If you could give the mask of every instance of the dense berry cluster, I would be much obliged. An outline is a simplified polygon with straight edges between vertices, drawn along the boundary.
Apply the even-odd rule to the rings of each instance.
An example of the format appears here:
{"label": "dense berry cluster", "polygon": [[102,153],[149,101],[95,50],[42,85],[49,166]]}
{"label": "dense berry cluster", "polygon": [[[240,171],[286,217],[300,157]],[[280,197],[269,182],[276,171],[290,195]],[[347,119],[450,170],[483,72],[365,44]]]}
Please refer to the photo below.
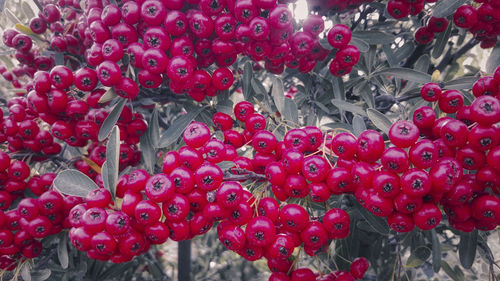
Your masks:
{"label": "dense berry cluster", "polygon": [[[475,0],[475,5],[464,5],[459,7],[453,14],[453,22],[458,27],[466,29],[473,34],[474,38],[480,41],[481,48],[491,48],[495,46],[497,42],[497,36],[500,35],[499,30],[496,26],[500,20],[500,5],[499,1],[493,0]],[[402,19],[408,17],[409,15],[414,16],[419,14],[423,10],[426,3],[435,3],[439,0],[390,0],[387,4],[387,11],[394,19]],[[449,23],[447,18],[440,18],[430,17],[426,26],[418,28],[415,34],[415,39],[418,44],[429,44],[434,38],[434,34],[445,31]]]}
{"label": "dense berry cluster", "polygon": [[352,45],[348,45],[352,37],[351,31],[346,25],[338,24],[330,29],[327,35],[328,42],[331,46],[337,50],[335,57],[330,63],[329,68],[331,74],[335,76],[342,76],[347,74],[351,72],[354,65],[359,61],[360,55],[360,51],[356,46]]}
{"label": "dense berry cluster", "polygon": [[[18,260],[35,258],[42,253],[42,239],[50,235],[58,234],[65,228],[70,228],[68,215],[71,208],[82,201],[80,197],[70,196],[63,196],[57,191],[52,189],[52,183],[57,174],[49,173],[41,175],[30,176],[30,169],[24,161],[15,160],[4,170],[8,171],[7,179],[2,178],[0,185],[2,189],[0,193],[0,268],[4,270],[12,270],[18,265]],[[10,160],[4,152],[0,152],[2,169]],[[24,197],[24,189],[28,189],[36,196],[32,198]],[[14,206],[13,202],[18,199],[20,199]]]}
{"label": "dense berry cluster", "polygon": [[374,0],[307,0],[308,5],[310,10],[320,13],[322,15],[330,15],[336,13],[342,12],[355,9],[364,3],[368,3]]}

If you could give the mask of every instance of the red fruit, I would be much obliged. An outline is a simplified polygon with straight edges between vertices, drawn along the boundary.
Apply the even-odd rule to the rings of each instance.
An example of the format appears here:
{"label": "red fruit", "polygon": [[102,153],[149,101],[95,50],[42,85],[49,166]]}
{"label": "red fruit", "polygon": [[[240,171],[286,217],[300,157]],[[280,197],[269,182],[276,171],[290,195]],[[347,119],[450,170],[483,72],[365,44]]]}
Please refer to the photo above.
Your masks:
{"label": "red fruit", "polygon": [[322,223],[324,228],[327,232],[330,239],[341,239],[347,237],[349,233],[350,222],[350,218],[347,212],[341,209],[336,208],[332,208],[325,213]]}
{"label": "red fruit", "polygon": [[366,130],[359,135],[357,142],[357,154],[359,159],[363,161],[370,162],[374,162],[379,159],[385,149],[385,144],[382,136],[379,132],[372,130]]}
{"label": "red fruit", "polygon": [[172,198],[168,201],[163,203],[162,206],[163,214],[168,222],[179,222],[183,220],[188,216],[190,207],[188,198],[186,196],[179,194],[174,194]]}
{"label": "red fruit", "polygon": [[440,131],[440,135],[445,144],[450,147],[462,147],[466,144],[469,131],[467,127],[463,122],[456,120],[451,120],[444,125]]}
{"label": "red fruit", "polygon": [[210,130],[207,125],[204,124],[200,122],[192,122],[185,130],[183,136],[185,143],[190,146],[194,148],[196,148],[200,147],[206,143],[209,140],[210,136]]}
{"label": "red fruit", "polygon": [[387,217],[387,222],[392,229],[397,232],[403,233],[410,232],[414,229],[415,225],[411,216],[402,213],[396,212],[394,212],[394,213]]}
{"label": "red fruit", "polygon": [[355,259],[354,259],[350,266],[350,272],[355,279],[362,279],[365,273],[368,269],[370,265],[369,261],[365,258],[363,257],[359,257]]}
{"label": "red fruit", "polygon": [[334,153],[339,157],[343,159],[349,160],[353,158],[357,151],[357,141],[355,137],[351,134],[349,133],[342,133],[335,135],[335,136],[332,141],[331,148]]}
{"label": "red fruit", "polygon": [[490,96],[480,96],[472,103],[471,108],[471,120],[485,126],[494,124],[500,121],[500,102],[497,98]]}
{"label": "red fruit", "polygon": [[136,206],[134,212],[135,218],[140,224],[147,225],[151,225],[157,222],[161,217],[161,210],[159,206],[155,203],[151,201],[143,200],[145,201],[140,201]]}
{"label": "red fruit", "polygon": [[459,91],[455,90],[448,90],[444,92],[439,96],[439,98],[438,105],[441,110],[446,113],[456,113],[464,104],[464,99],[462,95]]}
{"label": "red fruit", "polygon": [[434,33],[429,27],[425,26],[418,28],[416,32],[415,33],[415,41],[419,44],[424,45],[432,42],[434,38]]}
{"label": "red fruit", "polygon": [[112,199],[110,191],[106,189],[102,188],[98,188],[93,190],[89,192],[85,198],[85,200],[87,207],[92,208],[92,207],[105,208],[111,203]]}
{"label": "red fruit", "polygon": [[413,197],[422,197],[430,191],[431,187],[431,181],[426,171],[418,169],[410,169],[402,175],[400,180],[401,186],[401,191],[406,194]]}
{"label": "red fruit", "polygon": [[442,89],[441,88],[438,84],[434,83],[427,83],[421,88],[421,92],[420,92],[423,99],[429,102],[433,102],[438,100],[440,97],[442,93]]}
{"label": "red fruit", "polygon": [[161,173],[151,176],[147,181],[145,187],[145,195],[152,201],[157,203],[164,202],[168,200],[173,196],[175,191],[175,187],[174,183],[168,175]]}
{"label": "red fruit", "polygon": [[409,161],[408,156],[404,150],[400,148],[392,147],[386,150],[383,154],[381,158],[381,162],[384,168],[389,171],[395,173],[403,173],[408,169],[409,165]]}
{"label": "red fruit", "polygon": [[473,201],[471,206],[472,212],[472,216],[473,218],[482,222],[498,224],[500,223],[500,202],[499,198],[492,195],[483,195]]}
{"label": "red fruit", "polygon": [[311,269],[307,268],[298,268],[300,269],[295,269],[295,270],[291,272],[291,281],[314,281],[316,280],[316,276]]}
{"label": "red fruit", "polygon": [[300,232],[307,224],[309,220],[309,216],[305,209],[299,205],[293,204],[288,204],[281,209],[279,219],[285,229],[296,232]]}
{"label": "red fruit", "polygon": [[382,196],[388,198],[392,198],[399,194],[400,190],[400,180],[397,175],[390,172],[385,171],[381,171],[376,173],[373,177],[372,181],[372,185],[376,192]]}
{"label": "red fruit", "polygon": [[204,163],[195,171],[194,177],[197,187],[204,191],[212,191],[218,188],[222,182],[223,178],[223,173],[219,166],[215,165],[211,163]]}
{"label": "red fruit", "polygon": [[337,24],[330,29],[327,36],[328,42],[331,46],[338,49],[342,49],[347,46],[351,39],[352,34],[350,29],[346,26],[341,24]]}
{"label": "red fruit", "polygon": [[273,240],[276,233],[274,224],[272,220],[264,216],[258,216],[251,219],[248,223],[245,231],[247,240],[250,244],[261,247],[269,245]]}
{"label": "red fruit", "polygon": [[455,12],[453,16],[453,20],[456,26],[468,29],[474,26],[478,20],[478,17],[476,9],[469,5],[463,5],[458,8]]}
{"label": "red fruit", "polygon": [[399,0],[390,0],[387,4],[387,10],[388,12],[393,18],[398,19],[404,18],[408,16],[410,12],[410,5]]}
{"label": "red fruit", "polygon": [[417,126],[409,121],[399,121],[394,124],[391,127],[388,134],[391,142],[398,147],[403,148],[409,147],[413,145],[417,140],[419,136],[419,130]]}
{"label": "red fruit", "polygon": [[435,228],[440,222],[442,218],[441,210],[434,204],[424,203],[420,209],[413,214],[413,219],[416,226],[423,230],[429,230]]}

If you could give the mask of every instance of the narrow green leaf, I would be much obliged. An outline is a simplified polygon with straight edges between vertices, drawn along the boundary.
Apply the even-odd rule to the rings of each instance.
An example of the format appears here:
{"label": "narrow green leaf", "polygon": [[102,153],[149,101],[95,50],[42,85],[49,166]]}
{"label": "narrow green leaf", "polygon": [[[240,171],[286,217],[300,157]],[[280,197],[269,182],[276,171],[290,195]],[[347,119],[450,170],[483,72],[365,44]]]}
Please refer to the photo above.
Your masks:
{"label": "narrow green leaf", "polygon": [[60,52],[56,52],[54,57],[55,61],[55,64],[58,65],[64,65],[64,54]]}
{"label": "narrow green leaf", "polygon": [[370,44],[363,40],[363,39],[355,37],[352,37],[350,43],[358,48],[360,52],[365,53],[369,51],[370,49]]}
{"label": "narrow green leaf", "polygon": [[148,131],[150,140],[153,147],[153,148],[157,148],[158,147],[159,137],[159,126],[158,111],[157,107],[155,107],[151,115],[149,122]]}
{"label": "narrow green leaf", "polygon": [[500,45],[496,44],[498,45],[492,50],[490,55],[487,61],[486,66],[486,71],[489,73],[493,73],[495,70],[500,64]]}
{"label": "narrow green leaf", "polygon": [[[114,197],[116,190],[116,185],[118,181],[119,169],[120,135],[120,131],[118,126],[114,126],[108,139],[108,142],[106,148],[106,159],[105,164],[102,168],[103,182],[105,186],[111,193],[114,199]],[[104,174],[107,174],[106,179],[108,180],[104,180]]]}
{"label": "narrow green leaf", "polygon": [[160,139],[158,146],[158,148],[164,148],[169,146],[178,140],[178,138],[182,135],[184,130],[206,107],[200,107],[200,108],[190,111],[184,115],[176,119],[167,130],[163,134]]}
{"label": "narrow green leaf", "polygon": [[284,101],[284,109],[283,116],[285,119],[286,120],[294,122],[296,124],[298,124],[299,123],[298,118],[298,109],[296,104],[295,101],[289,98],[285,98]]}
{"label": "narrow green leaf", "polygon": [[425,262],[423,261],[414,255],[412,253],[408,258],[406,262],[405,267],[407,267],[411,268],[420,266]]}
{"label": "narrow green leaf", "polygon": [[272,97],[273,97],[274,102],[278,110],[281,114],[284,114],[285,110],[285,95],[284,90],[283,83],[281,79],[277,77],[273,77]]}
{"label": "narrow green leaf", "polygon": [[106,139],[118,120],[125,105],[127,101],[126,99],[120,98],[119,97],[119,101],[112,110],[104,121],[101,127],[98,135],[98,139],[99,141],[103,141]]}
{"label": "narrow green leaf", "polygon": [[366,112],[368,117],[376,127],[386,134],[388,133],[391,126],[392,126],[392,122],[391,121],[388,117],[377,110],[372,108],[368,108]]}
{"label": "narrow green leaf", "polygon": [[245,99],[245,100],[249,100],[250,98],[252,89],[251,88],[251,82],[253,75],[253,70],[250,62],[246,62],[243,69],[242,91]]}
{"label": "narrow green leaf", "polygon": [[469,269],[471,268],[475,258],[478,240],[478,233],[477,229],[469,233],[464,232],[460,234],[460,241],[458,247],[460,263],[464,268]]}
{"label": "narrow green leaf", "polygon": [[449,277],[455,281],[465,281],[464,277],[457,274],[445,260],[441,260],[441,266],[442,268]]}
{"label": "narrow green leaf", "polygon": [[257,79],[256,78],[252,78],[250,83],[252,88],[256,95],[257,96],[259,96],[258,101],[262,100],[267,93],[266,89],[265,88],[261,82]]}
{"label": "narrow green leaf", "polygon": [[[22,1],[21,3],[21,7],[23,12],[26,17],[30,19],[35,17],[35,14],[33,10],[29,4],[25,1]],[[3,0],[1,1],[0,2],[0,12],[2,8],[4,6],[1,4]]]}
{"label": "narrow green leaf", "polygon": [[324,105],[321,103],[317,101],[313,101],[315,105],[327,114],[330,114],[331,113],[329,109]]}
{"label": "narrow green leaf", "polygon": [[375,72],[370,76],[391,76],[397,78],[404,79],[410,81],[421,83],[423,84],[431,81],[431,75],[428,74],[423,72],[407,68],[393,67],[395,68],[389,68],[379,71]]}
{"label": "narrow green leaf", "polygon": [[391,67],[395,67],[399,65],[400,61],[399,62],[394,52],[391,48],[391,44],[384,44],[383,46],[382,44],[382,49],[386,56],[387,61]]}
{"label": "narrow green leaf", "polygon": [[434,8],[433,15],[434,17],[443,18],[441,17],[446,17],[454,13],[457,9],[459,7],[468,1],[466,0],[442,0],[438,2]]}
{"label": "narrow green leaf", "polygon": [[69,262],[69,258],[67,246],[68,239],[68,235],[64,233],[63,232],[61,236],[60,234],[60,240],[57,246],[57,252],[59,261],[62,268],[64,269],[68,268]]}
{"label": "narrow green leaf", "polygon": [[439,33],[438,38],[437,36],[436,42],[433,46],[432,52],[431,53],[432,57],[436,59],[440,57],[442,55],[445,48],[448,42],[452,29],[452,25],[450,24],[449,23],[448,27],[445,32],[443,32]]}
{"label": "narrow green leaf", "polygon": [[355,135],[358,136],[364,131],[367,129],[364,120],[361,116],[357,115],[356,114],[353,118],[352,122],[353,130]]}
{"label": "narrow green leaf", "polygon": [[156,162],[156,151],[153,147],[149,138],[149,134],[144,134],[140,137],[140,141],[141,155],[142,159],[147,171],[152,174],[153,172],[154,174],[154,166]]}
{"label": "narrow green leaf", "polygon": [[438,237],[436,232],[435,229],[431,229],[432,241],[432,263],[434,272],[439,272],[441,267],[441,254],[442,256],[441,248],[441,244]]}
{"label": "narrow green leaf", "polygon": [[80,197],[84,197],[91,191],[100,187],[91,179],[86,175],[79,171],[74,169],[69,169],[61,172],[57,175],[53,182],[54,187],[62,193],[67,195],[71,195]]}
{"label": "narrow green leaf", "polygon": [[432,253],[431,249],[425,246],[418,246],[412,253],[412,255],[414,255],[421,260],[424,261],[428,260]]}
{"label": "narrow green leaf", "polygon": [[367,116],[366,112],[365,111],[361,106],[355,105],[351,103],[341,100],[336,99],[332,99],[331,101],[333,105],[334,105],[340,109],[343,110],[358,114],[362,116]]}
{"label": "narrow green leaf", "polygon": [[421,72],[426,73],[427,73],[428,70],[430,65],[430,56],[427,54],[420,56],[416,62],[415,61],[414,69]]}
{"label": "narrow green leaf", "polygon": [[23,280],[26,281],[30,281],[32,280],[30,272],[30,267],[29,263],[25,263],[24,265],[23,263],[21,270],[20,269],[20,274]]}
{"label": "narrow green leaf", "polygon": [[444,87],[445,89],[458,90],[471,89],[474,83],[477,81],[478,77],[474,76],[464,76],[444,83]]}
{"label": "narrow green leaf", "polygon": [[374,215],[367,210],[358,203],[356,202],[357,209],[360,214],[375,231],[383,235],[388,235],[389,233],[389,227],[385,220],[381,219],[381,218]]}
{"label": "narrow green leaf", "polygon": [[415,44],[412,42],[408,42],[402,46],[396,49],[396,50],[394,53],[395,56],[399,64],[403,59],[404,59],[409,57],[414,51],[416,48]]}
{"label": "narrow green leaf", "polygon": [[367,31],[357,31],[353,32],[352,37],[360,39],[372,45],[383,44],[387,44],[391,43],[396,39],[395,35],[375,30],[371,30]]}
{"label": "narrow green leaf", "polygon": [[31,280],[34,281],[42,281],[47,280],[50,276],[51,274],[51,270],[49,269],[40,269],[42,270],[31,271]]}

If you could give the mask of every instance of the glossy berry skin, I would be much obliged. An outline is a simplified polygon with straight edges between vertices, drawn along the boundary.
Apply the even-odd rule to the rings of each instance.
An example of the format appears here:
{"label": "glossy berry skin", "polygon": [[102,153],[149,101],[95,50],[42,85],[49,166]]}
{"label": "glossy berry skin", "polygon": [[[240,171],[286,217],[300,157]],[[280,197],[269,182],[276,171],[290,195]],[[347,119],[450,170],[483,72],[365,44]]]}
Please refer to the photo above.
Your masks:
{"label": "glossy berry skin", "polygon": [[413,214],[413,219],[416,226],[423,230],[429,230],[434,228],[438,225],[442,218],[442,215],[440,210],[437,206],[433,204],[425,203],[418,211]]}
{"label": "glossy berry skin", "polygon": [[464,99],[462,95],[459,91],[455,90],[448,90],[444,92],[443,92],[439,98],[438,103],[439,107],[443,112],[448,113],[456,113],[464,104]]}
{"label": "glossy berry skin", "polygon": [[397,232],[404,233],[412,231],[414,229],[415,225],[411,216],[397,212],[395,212],[386,218],[389,225],[393,230]]}
{"label": "glossy berry skin", "polygon": [[471,120],[485,126],[494,124],[500,121],[500,103],[497,98],[490,96],[480,96],[474,100],[471,106]]}
{"label": "glossy berry skin", "polygon": [[381,162],[385,169],[391,172],[396,173],[403,173],[408,169],[409,165],[409,161],[408,157],[406,153],[402,148],[392,147],[383,152],[381,159]]}
{"label": "glossy berry skin", "polygon": [[237,251],[244,247],[244,246],[246,242],[245,234],[243,230],[237,226],[231,225],[229,225],[224,228],[218,236],[220,241],[226,248],[230,250]]}
{"label": "glossy berry skin", "polygon": [[357,154],[359,159],[363,161],[369,162],[373,162],[379,159],[383,152],[385,148],[384,140],[381,134],[373,130],[366,130],[359,135],[357,142]]}
{"label": "glossy berry skin", "polygon": [[190,146],[194,148],[196,148],[200,147],[206,143],[209,140],[210,136],[210,131],[208,127],[208,126],[203,123],[199,122],[192,122],[185,130],[183,136],[185,143]]}
{"label": "glossy berry skin", "polygon": [[269,245],[272,242],[275,235],[275,228],[272,220],[266,217],[262,216],[258,216],[251,219],[248,223],[245,231],[247,240],[250,244],[262,247]]}
{"label": "glossy berry skin", "polygon": [[430,102],[433,102],[438,100],[442,93],[442,89],[441,88],[438,84],[434,83],[427,83],[421,88],[421,92],[420,92],[423,99]]}
{"label": "glossy berry skin", "polygon": [[474,200],[472,204],[472,216],[474,219],[489,223],[494,223],[498,224],[500,220],[500,200],[496,197],[492,195],[484,195]]}
{"label": "glossy berry skin", "polygon": [[413,197],[422,197],[426,194],[431,190],[431,181],[426,171],[418,169],[410,169],[401,176],[401,191],[406,194]]}
{"label": "glossy berry skin", "polygon": [[328,43],[333,47],[338,49],[342,49],[347,46],[351,39],[352,34],[350,29],[346,26],[341,24],[336,25],[330,29],[327,35]]}
{"label": "glossy berry skin", "polygon": [[173,181],[165,174],[160,173],[152,176],[147,180],[145,187],[145,194],[148,198],[154,202],[164,202],[170,199],[173,195],[175,191],[175,186]]}
{"label": "glossy berry skin", "polygon": [[418,127],[410,121],[398,121],[392,125],[388,133],[391,143],[395,145],[400,148],[404,148],[412,146],[416,142],[418,138],[420,133]]}
{"label": "glossy berry skin", "polygon": [[136,206],[134,212],[135,218],[140,224],[147,225],[151,225],[155,223],[160,219],[161,215],[161,210],[159,206],[151,201],[144,200],[144,201],[139,202]]}
{"label": "glossy berry skin", "polygon": [[366,258],[362,257],[357,257],[359,258],[354,259],[351,264],[350,267],[350,272],[355,279],[362,279],[365,273],[368,269],[370,267],[370,263],[369,262]]}
{"label": "glossy berry skin", "polygon": [[249,116],[253,114],[255,111],[253,106],[251,103],[244,101],[237,103],[235,107],[234,108],[234,114],[237,120],[238,119],[240,121],[245,122]]}
{"label": "glossy berry skin", "polygon": [[350,218],[347,212],[341,209],[334,208],[327,211],[323,219],[323,228],[327,231],[329,239],[341,239],[347,237],[349,233],[350,222]]}
{"label": "glossy berry skin", "polygon": [[231,181],[227,181],[222,183],[217,191],[216,196],[218,204],[224,207],[231,208],[238,206],[242,199],[243,190],[241,186],[238,182]]}
{"label": "glossy berry skin", "polygon": [[283,223],[283,227],[288,230],[295,232],[300,232],[307,224],[309,220],[308,214],[303,207],[295,204],[289,204],[284,206],[280,212],[279,220]]}

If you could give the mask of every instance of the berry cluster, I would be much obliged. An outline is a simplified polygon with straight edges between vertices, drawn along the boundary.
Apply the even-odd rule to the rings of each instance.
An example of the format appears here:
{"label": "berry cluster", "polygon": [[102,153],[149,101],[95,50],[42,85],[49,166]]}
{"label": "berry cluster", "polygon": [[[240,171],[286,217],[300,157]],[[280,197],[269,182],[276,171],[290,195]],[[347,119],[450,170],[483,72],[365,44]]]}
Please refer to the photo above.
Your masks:
{"label": "berry cluster", "polygon": [[[500,20],[500,5],[498,1],[494,0],[488,0],[484,1],[474,0],[480,6],[464,5],[460,6],[453,14],[453,21],[457,27],[468,29],[473,34],[475,39],[479,40],[481,48],[491,48],[495,46],[497,42],[497,36],[500,35],[499,30],[495,26]],[[410,16],[415,16],[421,13],[426,3],[435,3],[439,0],[390,0],[387,4],[387,11],[394,19],[402,19]],[[449,23],[447,18],[440,18],[430,17],[426,26],[420,27],[415,34],[415,39],[418,44],[429,44],[434,38],[434,34],[445,31]]]}
{"label": "berry cluster", "polygon": [[415,41],[419,44],[423,45],[428,44],[432,42],[436,34],[443,32],[448,28],[449,23],[447,19],[445,18],[430,17],[425,26],[418,28],[415,34]]}
{"label": "berry cluster", "polygon": [[328,42],[331,46],[337,50],[335,57],[330,63],[329,68],[331,74],[335,76],[343,76],[350,73],[352,71],[352,67],[359,61],[360,55],[360,51],[356,46],[352,45],[348,45],[352,37],[351,31],[346,25],[338,24],[330,29],[327,35]]}
{"label": "berry cluster", "polygon": [[[25,162],[16,160],[11,162],[8,171],[8,181],[2,180],[2,191],[0,191],[0,203],[1,207],[0,216],[0,269],[13,270],[16,266],[19,259],[30,259],[39,256],[42,251],[41,238],[60,233],[62,229],[70,227],[68,219],[69,210],[82,201],[80,197],[70,196],[63,196],[56,191],[51,189],[52,183],[57,174],[51,173],[32,176],[27,183],[23,182],[29,177],[30,172],[29,168]],[[38,197],[30,198],[24,196],[24,191],[27,187]],[[11,161],[1,151],[1,160],[2,166]],[[21,198],[14,209],[11,203],[17,198]]]}
{"label": "berry cluster", "polygon": [[327,16],[332,14],[346,11],[355,9],[364,3],[368,3],[374,0],[307,0],[308,5],[310,11],[314,11]]}
{"label": "berry cluster", "polygon": [[491,48],[495,46],[497,42],[497,38],[500,34],[500,32],[497,26],[500,21],[500,2],[496,0],[489,0],[483,1],[475,0],[475,2],[481,4],[477,8],[470,5],[463,5],[456,10],[453,16],[453,21],[457,27],[466,29],[473,34],[475,38],[481,42],[480,45],[483,48]]}

